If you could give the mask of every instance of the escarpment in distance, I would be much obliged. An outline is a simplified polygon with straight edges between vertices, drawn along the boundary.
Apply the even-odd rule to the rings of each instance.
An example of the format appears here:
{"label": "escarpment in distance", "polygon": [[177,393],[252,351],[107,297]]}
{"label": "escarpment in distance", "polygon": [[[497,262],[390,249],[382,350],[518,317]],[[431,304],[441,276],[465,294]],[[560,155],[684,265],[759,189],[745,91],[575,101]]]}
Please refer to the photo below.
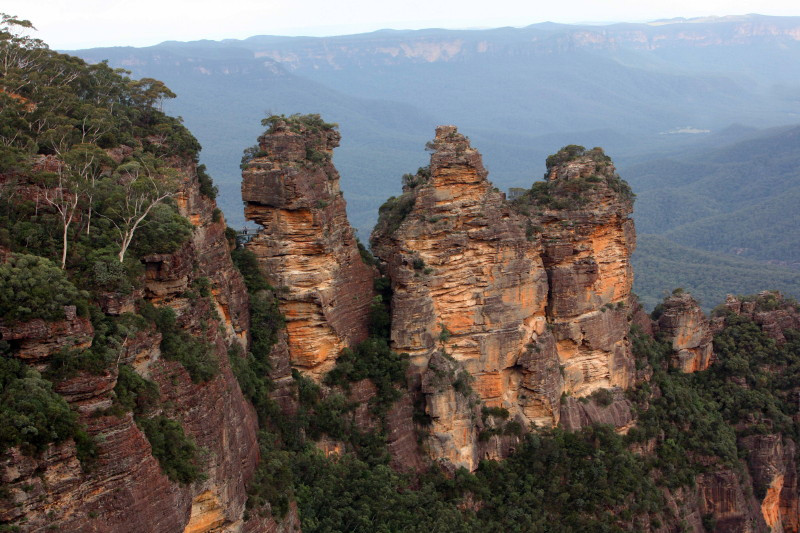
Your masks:
{"label": "escarpment in distance", "polygon": [[332,124],[325,123],[317,116],[271,117],[268,131],[261,137],[243,171],[242,196],[245,203],[245,216],[263,227],[247,246],[259,259],[264,274],[277,291],[281,310],[285,315],[291,364],[317,379],[331,369],[340,351],[366,338],[369,308],[372,300],[375,271],[362,261],[354,233],[347,220],[344,199],[339,188],[339,175],[332,163],[333,150],[339,143],[340,136]]}

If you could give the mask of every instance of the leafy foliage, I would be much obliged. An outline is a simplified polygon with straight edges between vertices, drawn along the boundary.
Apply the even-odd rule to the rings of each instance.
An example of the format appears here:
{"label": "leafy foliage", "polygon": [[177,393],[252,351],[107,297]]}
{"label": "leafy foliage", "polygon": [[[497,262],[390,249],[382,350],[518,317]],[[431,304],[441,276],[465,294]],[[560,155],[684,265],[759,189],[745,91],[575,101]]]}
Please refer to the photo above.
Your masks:
{"label": "leafy foliage", "polygon": [[8,447],[26,444],[29,451],[41,451],[51,442],[59,442],[71,437],[76,427],[76,415],[59,395],[53,392],[51,383],[41,378],[40,374],[19,361],[5,356],[0,359],[0,369],[2,376],[0,398],[0,407],[5,422],[0,430],[0,442],[4,451]]}
{"label": "leafy foliage", "polygon": [[367,379],[371,380],[377,388],[377,395],[372,401],[373,412],[380,418],[384,416],[393,403],[400,398],[401,392],[397,387],[405,384],[405,376],[408,365],[408,357],[406,353],[402,355],[392,351],[385,339],[372,337],[360,343],[352,349],[344,349],[338,359],[335,367],[325,376],[325,382],[330,385],[338,385],[348,389],[349,383]]}
{"label": "leafy foliage", "polygon": [[[176,97],[163,83],[150,77],[132,81],[123,70],[113,70],[104,62],[90,65],[77,58],[52,52],[42,41],[25,36],[23,29],[31,27],[30,22],[3,15],[0,44],[3,66],[0,73],[0,97],[3,101],[0,140],[0,173],[15,176],[16,183],[5,184],[0,195],[0,223],[10,231],[0,237],[12,251],[39,255],[50,258],[63,255],[62,268],[83,266],[85,257],[107,247],[107,255],[118,255],[121,263],[131,241],[140,246],[139,254],[172,251],[175,241],[183,242],[188,235],[188,223],[179,220],[175,205],[160,209],[150,217],[151,208],[174,194],[177,184],[174,157],[196,161],[200,146],[180,121],[161,112],[163,100]],[[214,186],[201,165],[197,172],[203,194],[214,195]],[[36,194],[14,202],[18,184],[35,188]]]}
{"label": "leafy foliage", "polygon": [[133,412],[136,416],[144,415],[157,404],[159,396],[158,387],[155,383],[144,378],[128,365],[120,365],[117,381],[114,389],[115,397],[115,407],[118,407],[118,413],[125,412]]}
{"label": "leafy foliage", "polygon": [[175,360],[181,363],[187,371],[194,383],[200,383],[208,381],[216,376],[220,370],[212,344],[199,337],[194,336],[178,326],[175,311],[168,307],[161,307],[157,308],[149,303],[142,306],[141,315],[148,320],[153,322],[162,335],[162,340],[160,345],[162,356],[168,360]]}
{"label": "leafy foliage", "polygon": [[199,455],[201,451],[192,438],[186,435],[181,424],[162,415],[149,418],[137,418],[137,424],[142,428],[150,443],[153,455],[158,461],[165,474],[173,481],[186,484],[205,479],[205,475],[201,469]]}
{"label": "leafy foliage", "polygon": [[[632,200],[635,196],[630,187],[616,172],[612,172],[611,159],[598,147],[589,150],[577,145],[569,145],[547,158],[547,172],[544,177],[547,179],[551,170],[555,167],[571,161],[583,158],[595,162],[595,172],[587,176],[567,177],[558,176],[557,179],[533,182],[532,188],[513,200],[513,204],[522,214],[530,215],[532,209],[577,210],[585,207],[590,203],[595,192],[605,188],[612,190],[623,200]],[[531,225],[529,239],[534,230]]]}
{"label": "leafy foliage", "polygon": [[75,305],[84,317],[88,312],[87,301],[88,294],[84,291],[80,291],[69,281],[64,273],[50,261],[42,257],[22,254],[12,254],[7,262],[0,264],[0,319],[9,322],[23,322],[38,318],[53,321],[65,319],[64,306]]}
{"label": "leafy foliage", "polygon": [[338,128],[338,124],[325,122],[319,114],[301,114],[297,113],[289,116],[282,115],[271,115],[261,120],[263,126],[267,127],[267,133],[274,133],[280,125],[285,125],[291,131],[297,133],[304,131],[318,132],[334,130]]}
{"label": "leafy foliage", "polygon": [[414,206],[416,199],[413,193],[405,193],[398,197],[391,196],[379,209],[379,219],[377,224],[375,233],[391,235],[399,228],[403,221],[411,212]]}
{"label": "leafy foliage", "polygon": [[20,446],[23,452],[29,454],[41,452],[51,443],[58,443],[70,438],[75,440],[78,450],[78,458],[87,466],[96,454],[96,445],[77,421],[77,414],[71,410],[65,400],[52,390],[52,384],[33,369],[21,362],[2,353],[0,357],[0,415],[4,422],[0,428],[0,451],[5,451],[8,447]]}

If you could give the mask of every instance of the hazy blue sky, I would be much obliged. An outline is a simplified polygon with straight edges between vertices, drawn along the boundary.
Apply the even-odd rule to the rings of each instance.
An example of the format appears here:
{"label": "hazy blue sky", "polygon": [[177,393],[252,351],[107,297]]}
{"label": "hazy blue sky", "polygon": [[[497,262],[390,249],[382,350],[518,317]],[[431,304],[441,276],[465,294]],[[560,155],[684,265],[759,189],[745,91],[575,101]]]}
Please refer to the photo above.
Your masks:
{"label": "hazy blue sky", "polygon": [[754,13],[774,15],[800,15],[800,3],[796,0],[550,0],[546,1],[500,0],[398,0],[391,2],[375,0],[148,0],[3,0],[0,10],[32,21],[39,31],[35,34],[55,49],[71,49],[88,47],[124,45],[145,46],[168,40],[243,38],[254,35],[333,35],[364,32],[383,28],[408,29],[431,27],[459,28],[476,27],[521,26],[547,21],[571,23],[620,21],[641,22],[660,18],[735,15]]}

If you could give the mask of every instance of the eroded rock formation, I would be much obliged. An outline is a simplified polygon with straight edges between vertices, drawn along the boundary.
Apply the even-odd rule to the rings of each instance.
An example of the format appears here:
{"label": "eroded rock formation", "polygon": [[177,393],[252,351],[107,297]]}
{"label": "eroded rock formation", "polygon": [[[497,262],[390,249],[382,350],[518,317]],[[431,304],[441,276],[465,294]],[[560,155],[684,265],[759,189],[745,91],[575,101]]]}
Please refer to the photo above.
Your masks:
{"label": "eroded rock formation", "polygon": [[[786,343],[786,338],[783,332],[788,329],[800,329],[800,311],[797,306],[796,302],[785,299],[779,291],[764,291],[755,296],[742,299],[732,295],[727,295],[726,302],[718,308],[750,319],[761,327],[762,331],[780,344]],[[724,327],[724,316],[718,316],[713,319],[712,328],[717,331]]]}
{"label": "eroded rock formation", "polygon": [[633,362],[627,335],[629,328],[629,299],[633,282],[633,275],[630,257],[635,248],[635,232],[633,222],[629,217],[632,211],[632,196],[628,187],[618,176],[610,159],[598,148],[588,151],[570,145],[548,159],[546,182],[537,184],[517,202],[521,208],[529,211],[535,231],[541,231],[544,251],[543,259],[549,281],[548,321],[552,324],[560,361],[564,368],[565,391],[575,396],[585,396],[600,388],[616,387],[627,388],[634,382]]}
{"label": "eroded rock formation", "polygon": [[[430,167],[404,177],[404,195],[389,200],[381,209],[381,217],[371,238],[372,249],[385,266],[392,283],[392,343],[395,350],[408,353],[421,378],[421,389],[432,424],[428,444],[431,455],[472,469],[481,457],[503,456],[499,449],[487,449],[481,433],[487,431],[480,407],[506,409],[514,422],[524,427],[557,425],[560,416],[559,401],[562,393],[585,396],[600,388],[628,387],[634,378],[628,336],[628,300],[633,279],[629,258],[635,244],[630,199],[607,157],[594,152],[560,162],[549,170],[550,197],[568,198],[572,187],[586,184],[586,201],[577,205],[549,205],[531,192],[513,205],[488,180],[480,155],[453,126],[440,126],[429,148],[433,150]],[[630,415],[620,415],[624,426],[630,422]]]}
{"label": "eroded rock formation", "polygon": [[713,335],[709,321],[698,304],[690,294],[681,292],[675,292],[664,300],[656,326],[658,332],[664,340],[671,343],[674,355],[670,363],[674,367],[686,373],[701,371],[707,369],[713,361]]}
{"label": "eroded rock formation", "polygon": [[248,245],[259,259],[263,272],[275,288],[287,322],[288,344],[292,364],[317,379],[332,367],[341,349],[366,338],[368,313],[372,298],[374,271],[362,261],[353,232],[346,218],[345,201],[339,188],[339,176],[331,161],[333,148],[338,146],[340,135],[330,125],[305,122],[291,118],[274,122],[269,131],[259,138],[259,153],[249,163],[243,174],[242,191],[246,217],[263,227]]}
{"label": "eroded rock formation", "polygon": [[[25,518],[24,531],[38,531],[54,527],[62,531],[190,531],[194,533],[216,531],[271,531],[281,527],[268,517],[244,523],[246,487],[258,462],[257,423],[253,407],[245,400],[228,364],[228,346],[247,343],[249,323],[248,297],[240,275],[231,262],[223,218],[214,213],[215,203],[200,194],[194,163],[175,160],[175,168],[184,179],[176,200],[181,214],[191,221],[193,228],[190,240],[176,252],[145,257],[144,297],[158,306],[170,306],[176,313],[178,327],[209,344],[220,367],[217,375],[205,383],[194,383],[181,363],[162,359],[159,347],[162,336],[154,330],[143,330],[127,338],[120,348],[117,364],[126,363],[159,385],[159,412],[180,423],[184,431],[204,450],[201,468],[207,477],[189,486],[170,481],[151,452],[149,442],[130,413],[119,416],[110,411],[118,372],[116,363],[99,375],[83,372],[58,383],[55,388],[77,412],[98,446],[98,456],[88,471],[80,464],[75,443],[70,440],[51,446],[40,455],[28,456],[13,447],[0,456],[0,479],[7,493],[0,500],[0,522],[15,524]],[[66,322],[6,326],[1,333],[5,339],[14,338],[15,356],[36,360],[36,366],[47,366],[53,351],[64,347],[82,349],[91,341],[92,327],[88,321],[68,312]],[[107,294],[102,307],[121,313],[130,308],[129,295]],[[209,295],[205,298],[191,297],[193,284],[202,277],[208,279]],[[283,525],[291,528],[296,517],[290,513]]]}

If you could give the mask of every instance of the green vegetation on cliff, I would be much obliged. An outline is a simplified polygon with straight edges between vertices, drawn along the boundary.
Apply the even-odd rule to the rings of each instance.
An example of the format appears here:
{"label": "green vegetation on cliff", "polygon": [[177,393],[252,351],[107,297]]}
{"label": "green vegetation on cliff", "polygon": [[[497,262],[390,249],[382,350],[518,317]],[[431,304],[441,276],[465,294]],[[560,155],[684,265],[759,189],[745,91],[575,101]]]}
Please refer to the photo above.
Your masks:
{"label": "green vegetation on cliff", "polygon": [[[578,145],[568,145],[548,157],[546,163],[545,181],[535,181],[531,188],[513,200],[513,205],[522,213],[528,215],[532,212],[539,212],[543,209],[566,210],[578,210],[585,207],[592,202],[593,198],[602,187],[606,187],[615,193],[623,200],[632,200],[635,196],[630,187],[613,169],[611,158],[606,155],[602,148],[596,147],[590,150]],[[595,163],[591,174],[566,178],[557,174],[550,176],[554,169],[580,159]]]}
{"label": "green vegetation on cliff", "polygon": [[[130,410],[150,441],[152,449],[170,479],[186,483],[202,478],[200,451],[178,422],[153,412],[159,401],[157,386],[120,361],[132,338],[158,328],[163,358],[179,360],[197,383],[212,378],[219,369],[207,342],[179,328],[173,310],[139,303],[140,315],[132,312],[135,294],[142,295],[145,279],[143,257],[152,254],[170,254],[186,246],[194,227],[179,213],[176,198],[193,184],[200,145],[179,120],[162,112],[163,101],[176,95],[160,81],[151,78],[131,79],[128,72],[52,51],[40,40],[27,36],[31,23],[2,13],[0,19],[0,257],[0,326],[24,328],[34,318],[56,323],[68,319],[69,306],[74,306],[79,318],[89,317],[94,333],[89,347],[74,348],[66,325],[66,347],[44,355],[34,363],[43,369],[40,374],[18,356],[22,341],[2,342],[0,400],[4,423],[0,438],[0,449],[18,445],[24,453],[39,454],[51,444],[74,439],[79,457],[85,464],[97,453],[95,444],[79,422],[79,415],[56,391],[70,380],[111,380],[116,376],[112,408],[95,411],[94,416],[122,416]],[[195,173],[201,195],[214,198],[216,188],[201,164]],[[122,310],[104,312],[110,302],[124,304]],[[76,326],[90,331],[83,321]]]}

